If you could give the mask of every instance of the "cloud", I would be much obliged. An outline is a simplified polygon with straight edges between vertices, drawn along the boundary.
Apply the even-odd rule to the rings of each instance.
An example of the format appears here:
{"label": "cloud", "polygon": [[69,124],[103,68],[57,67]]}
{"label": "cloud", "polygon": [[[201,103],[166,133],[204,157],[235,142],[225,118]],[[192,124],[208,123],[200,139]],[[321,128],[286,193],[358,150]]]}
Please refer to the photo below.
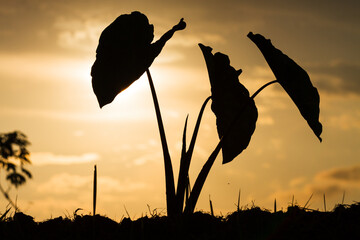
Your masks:
{"label": "cloud", "polygon": [[[81,195],[86,192],[91,192],[93,185],[93,176],[84,176],[76,175],[65,173],[61,173],[55,175],[45,182],[36,187],[39,193],[46,194],[65,195],[69,194],[76,195]],[[144,183],[140,182],[136,182],[128,180],[120,181],[114,178],[106,176],[100,176],[97,180],[97,188],[99,192],[99,196],[111,194],[114,195],[117,193],[121,193],[135,191],[146,188],[148,186]]]}
{"label": "cloud", "polygon": [[306,181],[306,178],[304,177],[297,177],[299,178],[295,178],[291,180],[290,179],[289,186],[292,187],[296,187],[302,184]]}
{"label": "cloud", "polygon": [[355,193],[360,191],[360,164],[347,167],[340,167],[324,170],[317,173],[313,178],[309,180],[304,177],[297,177],[289,181],[289,189],[281,189],[270,195],[268,199],[273,201],[274,198],[282,202],[289,202],[294,195],[298,203],[303,206],[312,194],[313,195],[312,202],[322,202],[323,195],[325,194],[327,202],[339,203],[339,200],[344,193],[345,192],[350,194]]}
{"label": "cloud", "polygon": [[352,111],[351,113],[347,114],[344,113],[336,115],[329,117],[328,124],[329,126],[338,127],[339,127],[344,130],[359,129],[360,129],[360,111]]}
{"label": "cloud", "polygon": [[99,160],[100,156],[96,153],[85,153],[81,155],[58,155],[48,152],[36,152],[31,154],[31,160],[33,164],[38,166],[49,165],[65,165],[78,164],[82,164],[92,162]]}
{"label": "cloud", "polygon": [[47,181],[41,184],[37,187],[37,191],[41,193],[52,194],[67,194],[78,193],[80,189],[82,191],[89,189],[91,189],[92,178],[90,176],[88,177],[85,176],[71,175],[67,173],[62,173],[56,175],[52,177]]}
{"label": "cloud", "polygon": [[325,64],[316,64],[308,66],[308,72],[313,81],[320,91],[324,91],[333,94],[345,95],[349,94],[356,95],[360,95],[360,83],[359,79],[360,73],[360,63],[352,63],[344,61],[338,61],[334,62]]}
{"label": "cloud", "polygon": [[359,185],[360,188],[360,165],[356,165],[354,166],[338,168],[335,168],[319,173],[316,177],[321,180],[326,180],[339,181],[347,183],[354,183]]}
{"label": "cloud", "polygon": [[89,52],[94,53],[100,34],[101,34],[104,23],[99,21],[93,20],[84,20],[78,17],[71,18],[60,18],[62,17],[56,19],[54,25],[57,32],[57,40],[58,46],[75,51],[79,50],[85,52]]}

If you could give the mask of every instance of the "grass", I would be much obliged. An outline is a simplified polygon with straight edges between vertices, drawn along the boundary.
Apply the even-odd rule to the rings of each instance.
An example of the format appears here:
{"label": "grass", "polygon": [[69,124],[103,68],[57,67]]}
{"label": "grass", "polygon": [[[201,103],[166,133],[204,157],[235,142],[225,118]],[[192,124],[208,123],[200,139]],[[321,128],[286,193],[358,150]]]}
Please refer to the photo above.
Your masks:
{"label": "grass", "polygon": [[351,205],[339,204],[331,211],[310,210],[295,204],[289,206],[286,211],[271,212],[256,206],[246,207],[237,207],[236,211],[225,216],[214,216],[213,213],[195,212],[194,214],[173,219],[149,209],[149,214],[133,221],[128,217],[124,217],[120,222],[116,222],[105,216],[95,215],[85,215],[79,214],[75,211],[73,217],[60,217],[41,222],[34,222],[32,217],[19,212],[10,217],[8,208],[2,215],[6,215],[0,221],[0,239],[110,239],[238,239],[360,239],[360,233],[357,228],[360,224],[360,201]]}

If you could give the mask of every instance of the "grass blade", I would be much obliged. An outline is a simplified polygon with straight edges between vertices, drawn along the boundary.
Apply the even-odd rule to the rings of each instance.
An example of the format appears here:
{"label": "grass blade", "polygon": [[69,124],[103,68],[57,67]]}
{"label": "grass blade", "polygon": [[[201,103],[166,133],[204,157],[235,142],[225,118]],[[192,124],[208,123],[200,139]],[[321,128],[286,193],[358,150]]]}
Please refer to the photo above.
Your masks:
{"label": "grass blade", "polygon": [[[212,97],[208,97],[204,102],[199,113],[198,117],[194,130],[191,141],[189,147],[188,151],[187,152],[189,158],[191,161],[191,159],[195,145],[196,140],[200,125],[203,114],[203,113],[208,102],[211,98]],[[190,162],[189,163],[190,165]]]}
{"label": "grass blade", "polygon": [[131,218],[128,211],[127,210],[125,205],[124,204],[124,208],[127,215],[129,219],[130,221],[131,219]]}
{"label": "grass blade", "polygon": [[274,213],[278,212],[277,211],[277,206],[276,199],[275,197],[274,204]]}
{"label": "grass blade", "polygon": [[215,217],[214,216],[213,205],[209,194],[209,200],[210,206],[211,216]]}
{"label": "grass blade", "polygon": [[1,215],[0,220],[0,222],[5,219],[7,214],[8,214],[11,209],[11,207],[10,207]]}
{"label": "grass blade", "polygon": [[237,204],[237,212],[240,212],[240,201],[241,193],[241,189],[239,189],[238,199]]}
{"label": "grass blade", "polygon": [[183,161],[185,160],[186,150],[186,134],[187,128],[188,118],[188,114],[185,121],[185,123],[183,132],[182,143],[181,158],[180,166],[184,164]]}
{"label": "grass blade", "polygon": [[95,164],[94,166],[94,175],[93,190],[93,216],[97,215],[96,214],[96,206],[97,190],[97,168]]}
{"label": "grass blade", "polygon": [[185,199],[185,203],[186,205],[189,199],[189,197],[191,190],[189,175],[187,177],[187,186],[185,190],[186,200]]}
{"label": "grass blade", "polygon": [[305,209],[310,201],[314,193],[312,193],[308,200],[305,204],[303,208]]}
{"label": "grass blade", "polygon": [[[182,212],[184,203],[184,196],[186,189],[188,186],[188,173],[192,156],[195,144],[199,129],[204,110],[207,104],[211,97],[208,97],[204,102],[200,110],[194,130],[191,141],[189,147],[189,148],[184,154],[182,150],[182,153],[180,165],[178,181],[176,197],[177,201],[177,210],[181,212]],[[186,127],[188,118],[186,118],[183,137],[183,150],[184,150],[186,143]]]}

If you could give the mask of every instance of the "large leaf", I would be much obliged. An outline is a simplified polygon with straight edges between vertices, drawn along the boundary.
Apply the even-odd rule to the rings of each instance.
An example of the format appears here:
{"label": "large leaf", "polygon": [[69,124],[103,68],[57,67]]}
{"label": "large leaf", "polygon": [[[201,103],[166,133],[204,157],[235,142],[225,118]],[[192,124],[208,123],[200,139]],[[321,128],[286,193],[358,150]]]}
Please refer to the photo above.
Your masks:
{"label": "large leaf", "polygon": [[313,86],[307,73],[307,72],[286,55],[272,45],[271,41],[269,39],[265,39],[262,35],[250,32],[248,36],[257,46],[264,56],[267,62],[280,84],[285,90],[291,98],[308,124],[320,141],[322,141],[320,136],[322,132],[322,126],[319,120],[319,106],[320,98],[317,89]]}
{"label": "large leaf", "polygon": [[148,18],[143,14],[137,11],[130,14],[125,14],[121,15],[113,22],[109,26],[105,28],[100,37],[98,46],[96,52],[96,59],[92,67],[91,73],[92,79],[92,84],[94,92],[97,97],[100,107],[112,102],[117,95],[131,85],[135,81],[140,78],[143,73],[148,69],[154,60],[160,53],[167,40],[170,39],[175,31],[184,29],[186,25],[183,19],[175,26],[161,37],[158,41],[152,43],[154,36],[154,29],[153,25],[149,24]]}
{"label": "large leaf", "polygon": [[250,98],[248,90],[239,82],[238,77],[241,72],[241,70],[236,71],[230,64],[228,56],[221,53],[212,54],[212,48],[199,44],[204,56],[208,70],[211,87],[212,99],[212,103],[211,108],[216,116],[217,130],[220,139],[224,136],[222,149],[223,157],[223,164],[231,161],[243,151],[248,145],[255,128],[258,115],[254,101]]}

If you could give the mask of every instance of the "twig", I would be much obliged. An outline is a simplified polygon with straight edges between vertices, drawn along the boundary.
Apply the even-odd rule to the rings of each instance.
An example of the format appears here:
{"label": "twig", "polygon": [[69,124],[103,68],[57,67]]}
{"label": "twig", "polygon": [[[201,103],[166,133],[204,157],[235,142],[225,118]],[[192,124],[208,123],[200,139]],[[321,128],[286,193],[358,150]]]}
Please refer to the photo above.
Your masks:
{"label": "twig", "polygon": [[312,197],[314,193],[313,192],[305,204],[303,208],[306,209],[306,208]]}
{"label": "twig", "polygon": [[94,166],[94,175],[93,190],[93,216],[95,216],[96,212],[96,206],[97,190],[97,168],[95,164]]}
{"label": "twig", "polygon": [[125,205],[124,204],[124,208],[127,215],[130,220],[131,220],[131,218],[127,210]]}

